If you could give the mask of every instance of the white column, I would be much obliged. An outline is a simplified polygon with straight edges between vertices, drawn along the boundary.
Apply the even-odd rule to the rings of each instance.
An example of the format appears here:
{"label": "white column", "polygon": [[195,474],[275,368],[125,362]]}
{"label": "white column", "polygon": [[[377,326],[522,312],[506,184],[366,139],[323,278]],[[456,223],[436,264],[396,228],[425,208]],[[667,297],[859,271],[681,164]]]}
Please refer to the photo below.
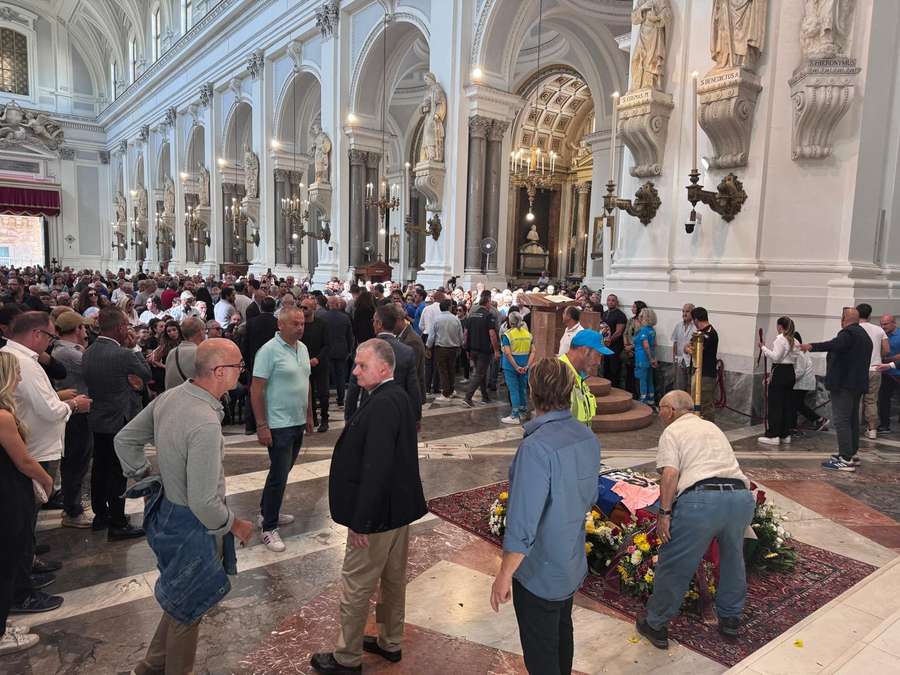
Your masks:
{"label": "white column", "polygon": [[146,238],[147,244],[145,248],[145,271],[157,271],[158,252],[155,241],[156,237],[156,219],[157,213],[156,192],[159,188],[157,178],[152,168],[156,164],[152,140],[150,136],[143,144],[144,148],[143,157],[145,187],[147,191],[148,201],[148,221],[146,225]]}
{"label": "white column", "polygon": [[[252,111],[251,148],[259,159],[259,193],[258,228],[260,239],[259,245],[254,247],[249,271],[258,276],[274,265],[274,200],[269,198],[274,192],[274,179],[267,151],[272,128],[270,99],[266,94],[266,81],[265,72],[271,66],[266,66],[257,78],[250,77],[245,83],[250,92]],[[248,230],[247,237],[252,237],[252,230]]]}
{"label": "white column", "polygon": [[222,205],[222,179],[218,163],[219,147],[222,121],[221,116],[221,98],[217,91],[203,111],[205,162],[206,166],[210,172],[210,193],[209,228],[210,244],[206,251],[205,260],[201,266],[205,274],[214,274],[217,278],[220,274],[220,264],[222,260],[223,240]]}
{"label": "white column", "polygon": [[185,229],[183,225],[185,214],[185,196],[184,183],[180,174],[180,168],[185,164],[183,156],[187,149],[182,142],[184,135],[180,129],[185,123],[185,116],[176,116],[175,122],[169,130],[170,146],[170,171],[175,187],[175,209],[174,222],[172,223],[175,245],[170,264],[170,270],[184,270],[187,259],[187,243]]}

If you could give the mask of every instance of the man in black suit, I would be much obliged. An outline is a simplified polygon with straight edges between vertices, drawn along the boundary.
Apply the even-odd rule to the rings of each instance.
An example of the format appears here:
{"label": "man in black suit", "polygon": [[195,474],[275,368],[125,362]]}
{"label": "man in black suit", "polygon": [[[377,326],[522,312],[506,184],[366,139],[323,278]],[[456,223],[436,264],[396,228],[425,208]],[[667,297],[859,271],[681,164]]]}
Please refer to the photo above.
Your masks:
{"label": "man in black suit", "polygon": [[[342,571],[341,632],[334,652],[313,654],[311,666],[319,673],[360,673],[363,650],[376,654],[392,662],[400,661],[404,623],[406,576],[410,524],[427,512],[419,470],[415,416],[411,401],[401,386],[394,381],[394,351],[386,340],[372,339],[361,344],[357,349],[353,374],[369,396],[343,430],[333,453],[329,484],[330,511],[334,521],[348,527],[348,542]],[[380,595],[377,607],[378,637],[364,635],[371,597],[380,584]]]}
{"label": "man in black suit", "polygon": [[[330,346],[327,333],[327,327],[324,321],[316,315],[317,302],[313,297],[307,297],[301,303],[305,324],[304,331],[301,341],[306,345],[310,358],[311,373],[310,377],[313,418],[313,424],[318,426],[317,430],[320,434],[328,431],[329,414],[328,409],[329,400],[328,373]],[[317,419],[317,410],[321,414],[320,423]]]}
{"label": "man in black suit", "polygon": [[329,374],[331,385],[335,387],[338,408],[343,406],[347,377],[347,362],[354,345],[354,340],[351,319],[341,306],[343,302],[340,298],[333,296],[327,298],[327,310],[320,315],[327,327],[328,340],[330,345],[329,360]]}
{"label": "man in black suit", "polygon": [[[248,373],[253,373],[253,362],[256,354],[263,345],[274,337],[278,329],[278,321],[274,314],[276,302],[272,297],[266,297],[260,300],[260,312],[248,319],[245,328],[242,350],[242,356]],[[256,425],[252,406],[248,405],[245,408],[245,433],[249,435],[256,435]]]}
{"label": "man in black suit", "polygon": [[[414,350],[400,341],[396,336],[395,331],[400,319],[399,315],[403,310],[393,304],[377,306],[373,322],[376,338],[386,341],[394,351],[395,358],[394,381],[405,390],[413,407],[416,421],[420,421],[422,404],[416,366],[416,358]],[[344,414],[346,420],[351,419],[357,408],[367,398],[368,394],[357,381],[356,377],[351,374]]]}
{"label": "man in black suit", "polygon": [[91,502],[95,516],[92,526],[94,530],[108,529],[108,540],[127,539],[144,535],[143,529],[131,526],[124,512],[126,480],[116,454],[113,441],[116,434],[141,411],[141,389],[151,378],[151,370],[142,356],[124,345],[128,339],[128,319],[117,307],[109,306],[102,309],[97,316],[99,336],[83,355],[82,366],[83,375],[92,404],[88,419],[94,442],[91,476]]}
{"label": "man in black suit", "polygon": [[831,395],[832,415],[831,421],[837,436],[839,452],[822,464],[823,468],[846,472],[855,472],[860,463],[858,455],[859,441],[860,399],[869,387],[869,369],[873,344],[867,333],[859,324],[860,317],[858,310],[852,307],[845,307],[842,314],[841,329],[833,340],[824,342],[799,345],[802,351],[827,352],[825,386]]}

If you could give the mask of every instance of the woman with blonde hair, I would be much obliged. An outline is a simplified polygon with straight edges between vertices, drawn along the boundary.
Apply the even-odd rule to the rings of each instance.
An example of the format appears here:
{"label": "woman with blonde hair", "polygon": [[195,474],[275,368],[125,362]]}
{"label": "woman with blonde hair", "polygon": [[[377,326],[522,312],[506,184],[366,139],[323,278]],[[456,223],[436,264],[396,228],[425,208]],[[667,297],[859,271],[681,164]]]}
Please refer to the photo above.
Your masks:
{"label": "woman with blonde hair", "polygon": [[634,347],[634,367],[635,377],[639,385],[640,401],[651,406],[655,406],[655,371],[658,366],[658,362],[655,356],[656,336],[655,326],[657,322],[655,311],[647,307],[642,307],[639,312],[635,321],[636,332],[633,339]]}
{"label": "woman with blonde hair", "polygon": [[42,592],[31,591],[30,568],[24,569],[23,561],[33,559],[33,541],[32,530],[35,514],[35,490],[33,482],[48,495],[52,492],[53,479],[27,451],[23,438],[28,432],[17,418],[14,392],[21,378],[16,357],[9,353],[0,352],[0,513],[3,519],[4,536],[0,551],[0,626],[3,630],[0,640],[0,655],[21,651],[37,644],[38,636],[9,625],[7,621],[12,605],[21,603],[25,599],[14,597],[15,590],[21,589],[25,594]]}
{"label": "woman with blonde hair", "polygon": [[129,326],[137,326],[140,322],[139,317],[135,309],[134,300],[128,296],[123,296],[117,301],[116,306],[124,313],[128,320]]}

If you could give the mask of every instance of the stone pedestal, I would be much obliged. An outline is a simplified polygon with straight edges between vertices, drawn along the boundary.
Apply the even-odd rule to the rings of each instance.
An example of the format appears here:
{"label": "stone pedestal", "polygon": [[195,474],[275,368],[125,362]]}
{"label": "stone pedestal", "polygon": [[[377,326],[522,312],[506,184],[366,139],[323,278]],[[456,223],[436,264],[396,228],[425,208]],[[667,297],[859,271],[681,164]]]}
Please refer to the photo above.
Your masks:
{"label": "stone pedestal", "polygon": [[635,165],[631,167],[630,174],[635,177],[645,178],[659,176],[662,172],[669,120],[674,104],[671,95],[649,88],[631,91],[620,98],[618,111],[619,119],[619,129],[623,142],[630,150],[635,160]]}
{"label": "stone pedestal", "polygon": [[321,211],[322,215],[321,219],[331,222],[331,209],[332,187],[330,183],[321,183],[317,182],[310,185],[308,191],[308,198],[310,205],[316,207]]}
{"label": "stone pedestal", "polygon": [[262,252],[261,240],[259,244],[254,244],[254,235],[259,233],[260,225],[260,200],[257,198],[244,197],[241,201],[243,213],[248,217],[245,246],[247,247],[247,258],[251,265],[259,265]]}
{"label": "stone pedestal", "polygon": [[426,211],[433,213],[438,213],[442,212],[443,191],[445,172],[445,163],[427,160],[417,163],[414,168],[415,182],[416,189],[426,197]]}
{"label": "stone pedestal", "polygon": [[793,107],[792,160],[823,159],[831,155],[832,137],[835,127],[847,112],[854,97],[856,83],[860,69],[852,57],[812,59],[799,67],[789,82]]}
{"label": "stone pedestal", "polygon": [[699,123],[713,145],[714,155],[708,158],[710,169],[729,169],[746,166],[749,153],[750,138],[757,99],[762,87],[759,76],[742,68],[725,68],[712,71],[698,81],[698,92],[700,103]]}

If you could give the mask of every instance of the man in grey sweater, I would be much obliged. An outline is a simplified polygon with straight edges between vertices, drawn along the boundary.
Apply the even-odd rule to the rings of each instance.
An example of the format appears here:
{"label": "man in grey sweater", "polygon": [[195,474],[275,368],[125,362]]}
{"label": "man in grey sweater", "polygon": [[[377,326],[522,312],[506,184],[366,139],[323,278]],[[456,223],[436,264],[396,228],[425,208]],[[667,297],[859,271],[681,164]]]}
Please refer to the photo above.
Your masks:
{"label": "man in grey sweater", "polygon": [[[234,387],[243,366],[239,349],[230,339],[209,339],[196,349],[195,378],[160,395],[116,435],[115,448],[126,478],[142,478],[151,468],[144,450],[146,443],[155,445],[165,502],[176,505],[174,515],[167,519],[159,518],[154,528],[159,530],[159,536],[148,539],[160,563],[161,572],[155,595],[165,611],[144,659],[134,670],[139,674],[162,672],[193,672],[201,615],[212,608],[202,605],[203,598],[159,593],[171,586],[185,587],[183,576],[190,571],[171,564],[173,560],[181,560],[191,569],[204,570],[197,560],[184,560],[162,547],[168,542],[178,541],[182,547],[195,547],[198,527],[215,539],[215,550],[221,551],[222,537],[229,532],[246,544],[254,530],[251,522],[236,517],[225,501],[226,491],[223,465],[224,443],[221,430],[222,408],[219,399]],[[172,616],[168,602],[174,602],[180,611],[190,606],[192,616],[200,616],[188,624]],[[200,586],[204,580],[199,577],[186,586]],[[197,551],[214,549],[200,546]],[[185,508],[192,514],[185,519]]]}

